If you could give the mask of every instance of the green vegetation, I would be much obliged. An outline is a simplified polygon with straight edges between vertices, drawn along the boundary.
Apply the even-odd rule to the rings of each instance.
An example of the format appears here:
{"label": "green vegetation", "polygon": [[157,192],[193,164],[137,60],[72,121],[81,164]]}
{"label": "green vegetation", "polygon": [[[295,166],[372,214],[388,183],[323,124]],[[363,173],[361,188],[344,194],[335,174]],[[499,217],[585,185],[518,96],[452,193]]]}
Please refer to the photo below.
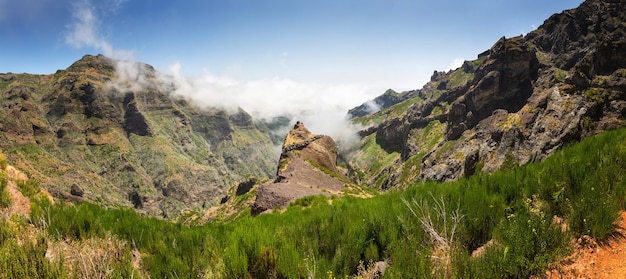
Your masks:
{"label": "green vegetation", "polygon": [[0,209],[8,207],[11,203],[11,200],[8,192],[6,188],[7,188],[8,182],[8,177],[5,171],[8,165],[6,160],[3,155],[0,154]]}
{"label": "green vegetation", "polygon": [[369,166],[363,169],[368,169],[368,173],[377,174],[381,171],[386,167],[390,165],[390,163],[399,158],[400,154],[396,152],[389,153],[382,148],[376,141],[375,135],[373,134],[362,139],[360,149],[364,153],[361,157],[363,158],[360,164]]}
{"label": "green vegetation", "polygon": [[462,86],[469,82],[474,78],[474,74],[472,73],[467,73],[461,69],[457,69],[451,73],[449,86],[452,87],[457,87]]}
{"label": "green vegetation", "polygon": [[566,76],[567,78],[568,73],[567,71],[557,68],[556,68],[554,73],[556,80],[561,82],[565,81]]}
{"label": "green vegetation", "polygon": [[0,223],[0,278],[66,278],[68,277],[63,267],[63,262],[58,262],[54,263],[45,257],[48,243],[45,238],[39,237],[34,243],[30,241],[20,244],[16,239],[11,237],[10,226],[4,221]]}
{"label": "green vegetation", "polygon": [[8,181],[8,179],[6,173],[2,170],[0,170],[0,208],[4,208],[8,207],[11,203],[11,200],[9,194],[6,189]]}
{"label": "green vegetation", "polygon": [[3,157],[5,156],[0,155],[0,171],[4,171],[7,168],[8,164],[5,158]]}
{"label": "green vegetation", "polygon": [[[330,204],[325,196],[308,197],[296,201],[284,212],[253,217],[246,215],[226,223],[211,223],[200,226],[191,226],[138,216],[130,209],[105,209],[89,203],[52,206],[44,202],[35,203],[30,221],[37,227],[48,232],[49,241],[86,241],[113,237],[130,244],[142,254],[142,270],[154,278],[176,277],[189,278],[209,277],[214,278],[264,278],[271,274],[284,278],[344,278],[362,271],[374,261],[391,260],[385,278],[411,278],[418,274],[424,277],[472,278],[497,278],[526,277],[542,273],[550,263],[568,253],[569,238],[587,234],[602,240],[614,231],[613,222],[626,204],[626,129],[598,135],[558,152],[544,162],[520,167],[514,165],[511,170],[490,175],[482,174],[450,183],[420,183],[401,191],[396,191],[366,199],[352,197],[334,198]],[[137,274],[128,269],[132,257],[120,256],[114,274]],[[490,240],[494,240],[481,257],[472,257],[470,253]],[[14,256],[36,254],[26,249],[44,249],[35,244],[31,247],[22,245]],[[564,232],[559,225],[552,222],[554,215],[565,219],[570,229]],[[55,270],[55,265],[42,258],[35,258],[46,271]],[[3,276],[10,277],[16,265],[5,266]],[[2,253],[18,249],[3,241]],[[7,224],[0,224],[0,237],[6,238]],[[127,245],[122,256],[132,249]]]}
{"label": "green vegetation", "polygon": [[20,192],[25,196],[31,198],[32,198],[37,194],[40,192],[39,182],[33,179],[29,179],[24,181],[22,180],[18,180],[17,183],[17,187]]}
{"label": "green vegetation", "polygon": [[383,122],[388,119],[401,118],[407,111],[410,107],[416,103],[423,101],[422,97],[416,96],[406,100],[389,107],[373,114],[367,115],[360,117],[354,119],[353,122],[358,124],[365,125],[379,124]]}

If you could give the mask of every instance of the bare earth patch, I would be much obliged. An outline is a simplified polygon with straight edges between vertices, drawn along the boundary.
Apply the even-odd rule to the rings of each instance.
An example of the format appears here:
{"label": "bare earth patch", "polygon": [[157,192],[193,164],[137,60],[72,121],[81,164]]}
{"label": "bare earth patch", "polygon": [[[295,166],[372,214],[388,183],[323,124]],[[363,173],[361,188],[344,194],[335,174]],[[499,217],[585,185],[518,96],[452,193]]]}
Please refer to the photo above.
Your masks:
{"label": "bare earth patch", "polygon": [[27,176],[20,171],[11,166],[7,166],[5,171],[10,179],[8,181],[6,190],[8,191],[10,198],[12,202],[8,209],[8,216],[11,216],[15,214],[25,215],[29,215],[31,210],[30,200],[26,197],[19,191],[17,187],[16,180],[28,180]]}
{"label": "bare earth patch", "polygon": [[626,212],[621,212],[617,224],[616,233],[605,242],[599,243],[594,239],[590,237],[582,237],[576,240],[573,253],[565,259],[555,265],[556,266],[546,272],[546,278],[554,279],[559,278],[592,278],[603,279],[626,278]]}

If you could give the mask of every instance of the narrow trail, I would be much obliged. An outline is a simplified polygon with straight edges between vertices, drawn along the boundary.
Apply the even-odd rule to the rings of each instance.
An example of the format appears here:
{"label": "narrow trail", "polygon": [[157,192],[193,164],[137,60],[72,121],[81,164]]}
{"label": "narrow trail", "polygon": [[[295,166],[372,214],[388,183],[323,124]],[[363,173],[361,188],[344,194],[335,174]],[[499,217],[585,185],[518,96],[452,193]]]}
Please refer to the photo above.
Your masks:
{"label": "narrow trail", "polygon": [[626,212],[622,211],[619,218],[616,223],[617,227],[616,233],[605,242],[599,243],[589,237],[581,237],[576,241],[574,250],[571,255],[557,263],[554,268],[547,271],[544,278],[554,279],[561,278],[586,278],[609,279],[626,278]]}

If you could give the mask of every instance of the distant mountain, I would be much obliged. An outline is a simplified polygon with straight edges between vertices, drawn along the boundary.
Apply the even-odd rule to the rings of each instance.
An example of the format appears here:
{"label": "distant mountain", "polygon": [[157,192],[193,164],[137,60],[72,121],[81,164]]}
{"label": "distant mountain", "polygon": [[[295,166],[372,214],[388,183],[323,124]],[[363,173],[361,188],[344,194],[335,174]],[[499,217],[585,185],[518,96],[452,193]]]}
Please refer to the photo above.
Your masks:
{"label": "distant mountain", "polygon": [[490,172],[544,159],[563,145],[603,131],[626,126],[626,3],[622,1],[587,0],[577,8],[551,16],[536,30],[524,36],[500,39],[489,49],[472,61],[467,61],[458,69],[446,72],[436,72],[428,83],[409,98],[377,112],[357,117],[353,121],[370,127],[360,132],[362,141],[346,152],[353,178],[378,188],[402,187],[416,180],[453,180],[479,171]]}
{"label": "distant mountain", "polygon": [[117,62],[102,56],[87,55],[66,69],[51,75],[0,74],[0,146],[8,160],[26,172],[56,196],[76,200],[86,200],[103,204],[133,206],[146,214],[173,217],[180,215],[182,210],[197,210],[217,204],[226,191],[236,181],[247,175],[266,177],[272,175],[278,160],[266,125],[256,122],[243,110],[233,114],[219,109],[197,107],[187,100],[172,95],[173,87],[162,80],[153,68],[144,64],[135,65],[145,74],[142,87],[127,83],[122,92],[115,84],[118,74],[115,67]]}
{"label": "distant mountain", "polygon": [[348,111],[349,118],[361,117],[370,114],[375,113],[381,110],[406,100],[412,97],[421,93],[422,92],[418,90],[412,91],[407,91],[399,93],[389,88],[385,93],[371,100]]}

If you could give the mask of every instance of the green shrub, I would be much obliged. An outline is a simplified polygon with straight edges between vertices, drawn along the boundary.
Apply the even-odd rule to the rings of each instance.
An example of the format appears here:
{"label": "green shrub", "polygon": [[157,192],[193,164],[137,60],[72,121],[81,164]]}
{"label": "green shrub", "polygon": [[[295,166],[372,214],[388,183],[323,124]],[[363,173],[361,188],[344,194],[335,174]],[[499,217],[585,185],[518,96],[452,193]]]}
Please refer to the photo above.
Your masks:
{"label": "green shrub", "polygon": [[9,239],[2,242],[0,246],[0,278],[64,278],[68,277],[63,267],[63,261],[52,262],[46,257],[47,245],[47,240],[40,236],[34,243],[31,241],[24,241],[20,246],[16,239]]}
{"label": "green shrub", "polygon": [[8,164],[6,160],[3,156],[0,155],[0,170],[2,171],[6,170],[6,169],[8,165]]}
{"label": "green shrub", "polygon": [[4,208],[8,207],[11,203],[11,199],[8,192],[6,188],[8,183],[8,178],[5,172],[4,171],[0,171],[0,208]]}
{"label": "green shrub", "polygon": [[475,261],[473,268],[483,272],[484,276],[493,276],[493,278],[528,278],[534,275],[543,273],[550,263],[555,261],[558,257],[566,255],[569,236],[562,233],[560,227],[551,224],[551,219],[536,213],[531,213],[527,208],[519,207],[517,211],[506,218],[501,227],[496,230],[495,237],[497,244],[487,248],[486,254],[481,258]]}
{"label": "green shrub", "polygon": [[30,178],[32,179],[24,180],[18,180],[17,183],[17,187],[20,192],[25,196],[31,198],[33,197],[40,192],[39,182],[37,180]]}

